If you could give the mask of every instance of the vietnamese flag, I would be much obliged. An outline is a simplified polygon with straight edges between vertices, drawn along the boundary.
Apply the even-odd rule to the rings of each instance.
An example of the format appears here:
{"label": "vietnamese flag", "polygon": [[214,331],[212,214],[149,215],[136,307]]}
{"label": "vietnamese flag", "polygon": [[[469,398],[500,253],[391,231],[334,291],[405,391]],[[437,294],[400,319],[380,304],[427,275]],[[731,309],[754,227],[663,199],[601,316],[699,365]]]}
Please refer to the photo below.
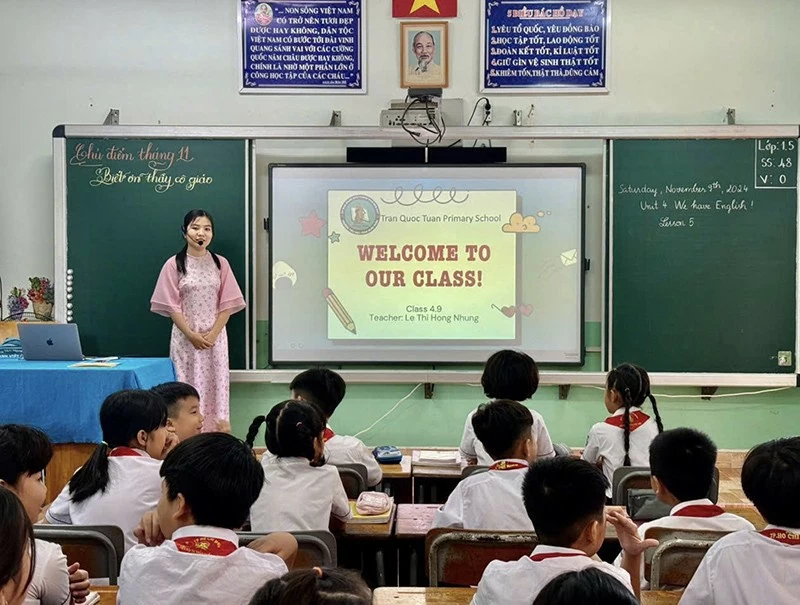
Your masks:
{"label": "vietnamese flag", "polygon": [[452,18],[457,17],[457,0],[392,0],[393,4],[392,9],[393,18]]}

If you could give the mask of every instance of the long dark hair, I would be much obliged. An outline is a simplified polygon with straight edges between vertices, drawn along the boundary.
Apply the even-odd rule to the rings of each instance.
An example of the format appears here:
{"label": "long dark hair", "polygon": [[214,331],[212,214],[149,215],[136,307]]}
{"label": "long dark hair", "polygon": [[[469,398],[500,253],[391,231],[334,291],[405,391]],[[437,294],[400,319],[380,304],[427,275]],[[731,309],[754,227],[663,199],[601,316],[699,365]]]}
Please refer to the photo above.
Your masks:
{"label": "long dark hair", "polygon": [[30,551],[30,567],[29,572],[19,593],[24,594],[32,579],[35,569],[36,557],[34,536],[31,522],[19,498],[13,492],[0,486],[0,542],[3,546],[0,550],[0,588],[12,581],[21,582],[20,575],[25,555]]}
{"label": "long dark hair", "polygon": [[266,416],[259,416],[254,419],[249,428],[245,442],[252,448],[260,426],[266,422],[265,442],[268,449],[273,455],[280,457],[303,457],[313,462],[316,456],[314,445],[315,441],[325,429],[325,421],[319,408],[313,404],[298,400],[286,400],[274,406]]}
{"label": "long dark hair", "polygon": [[[192,209],[184,217],[181,229],[184,236],[186,235],[189,227],[195,219],[202,217],[208,218],[214,231],[214,222],[212,217],[207,211],[200,209]],[[185,243],[182,249],[175,255],[177,268],[180,274],[186,274],[186,259],[188,247],[188,243]],[[217,255],[209,250],[208,251],[212,257],[218,269],[221,269],[221,264]]]}
{"label": "long dark hair", "polygon": [[624,445],[625,453],[624,466],[630,466],[630,407],[640,407],[648,397],[653,405],[655,418],[659,433],[663,432],[663,424],[654,397],[650,391],[650,380],[646,371],[632,364],[623,364],[613,369],[608,373],[606,385],[608,390],[616,390],[621,396],[624,407],[623,425]]}
{"label": "long dark hair", "polygon": [[103,402],[100,412],[100,420],[103,436],[103,442],[97,446],[89,460],[74,474],[69,483],[69,492],[74,503],[78,503],[89,498],[98,492],[105,492],[109,482],[108,463],[108,453],[115,447],[128,446],[131,441],[135,440],[139,431],[151,432],[166,424],[167,410],[163,399],[157,394],[147,390],[124,390],[109,395]]}

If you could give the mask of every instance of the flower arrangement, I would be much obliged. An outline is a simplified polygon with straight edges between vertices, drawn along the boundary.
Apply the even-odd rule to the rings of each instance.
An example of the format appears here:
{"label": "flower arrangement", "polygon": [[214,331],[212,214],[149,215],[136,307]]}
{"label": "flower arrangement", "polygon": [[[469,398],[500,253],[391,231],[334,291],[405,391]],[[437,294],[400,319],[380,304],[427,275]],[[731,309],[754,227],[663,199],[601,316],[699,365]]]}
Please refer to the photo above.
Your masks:
{"label": "flower arrangement", "polygon": [[9,313],[12,320],[19,320],[21,319],[26,308],[28,307],[29,303],[26,297],[26,292],[24,288],[13,287],[11,290],[7,300]]}
{"label": "flower arrangement", "polygon": [[37,303],[54,304],[54,287],[48,278],[44,277],[29,277],[30,286],[28,293],[28,298],[35,304]]}

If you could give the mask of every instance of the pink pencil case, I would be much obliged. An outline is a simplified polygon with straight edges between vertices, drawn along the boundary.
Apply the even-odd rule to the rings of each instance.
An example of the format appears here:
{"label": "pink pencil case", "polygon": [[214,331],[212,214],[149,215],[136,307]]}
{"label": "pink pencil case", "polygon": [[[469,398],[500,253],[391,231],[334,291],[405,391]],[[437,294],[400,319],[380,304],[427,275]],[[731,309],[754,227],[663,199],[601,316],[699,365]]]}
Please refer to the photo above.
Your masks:
{"label": "pink pencil case", "polygon": [[393,498],[382,492],[362,492],[359,496],[356,503],[356,510],[359,515],[379,515],[385,513],[390,510],[393,504]]}

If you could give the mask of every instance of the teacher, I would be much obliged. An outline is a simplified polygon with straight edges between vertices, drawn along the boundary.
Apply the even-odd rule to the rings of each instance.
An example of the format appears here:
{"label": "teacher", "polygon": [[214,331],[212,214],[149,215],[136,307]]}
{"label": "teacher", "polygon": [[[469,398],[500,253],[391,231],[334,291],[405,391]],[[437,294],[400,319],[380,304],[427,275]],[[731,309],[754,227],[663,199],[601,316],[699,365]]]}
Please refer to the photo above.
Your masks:
{"label": "teacher", "polygon": [[205,418],[204,431],[229,430],[229,355],[226,325],[231,315],[244,309],[246,305],[228,261],[208,249],[214,235],[214,224],[211,215],[203,210],[195,209],[185,214],[181,231],[186,242],[182,250],[166,261],[161,270],[151,301],[151,311],[170,318],[173,323],[170,345],[170,357],[174,364],[178,380],[192,385],[199,391],[201,412]]}

